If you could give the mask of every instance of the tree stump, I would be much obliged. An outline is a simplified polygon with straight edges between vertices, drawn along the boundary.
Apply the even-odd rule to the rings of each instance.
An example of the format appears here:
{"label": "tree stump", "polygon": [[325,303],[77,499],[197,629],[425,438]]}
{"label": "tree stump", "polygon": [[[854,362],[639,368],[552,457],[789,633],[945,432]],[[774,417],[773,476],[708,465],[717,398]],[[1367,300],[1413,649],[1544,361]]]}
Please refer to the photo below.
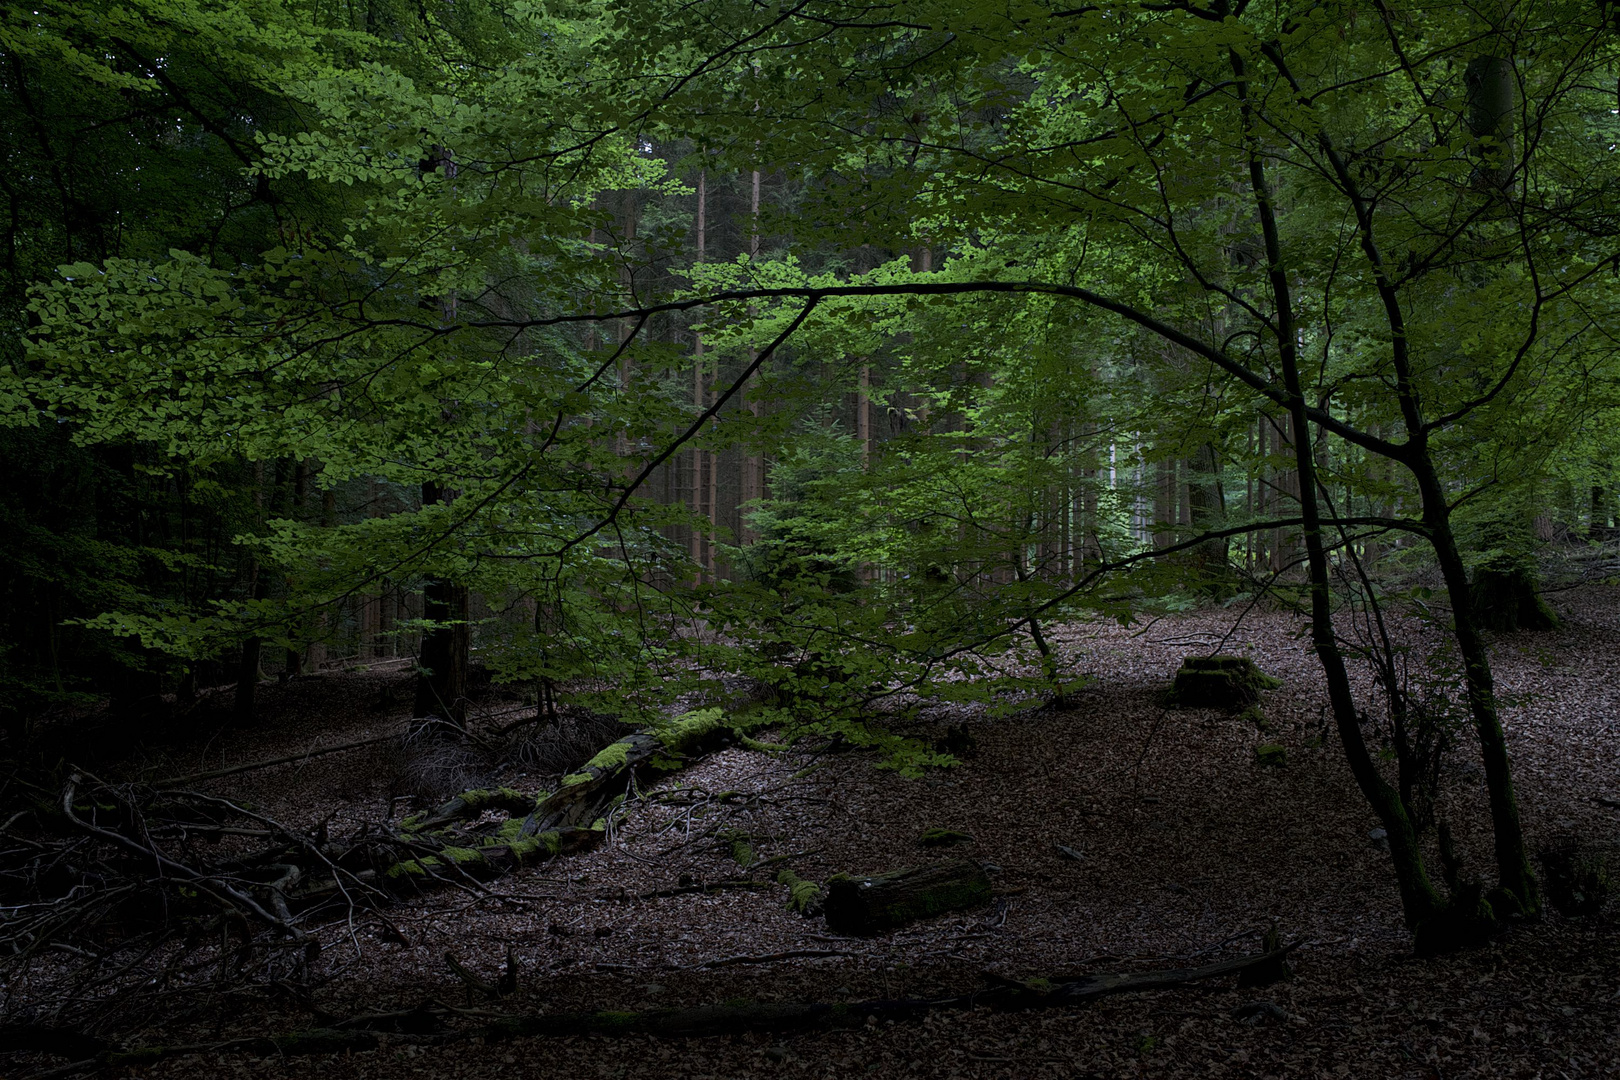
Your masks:
{"label": "tree stump", "polygon": [[1539,596],[1533,574],[1525,567],[1482,567],[1476,572],[1470,590],[1475,619],[1481,627],[1498,632],[1510,632],[1518,630],[1545,630],[1557,628],[1560,622],[1557,615]]}
{"label": "tree stump", "polygon": [[827,883],[827,895],[823,906],[829,928],[840,933],[860,935],[874,934],[945,912],[969,908],[989,901],[992,889],[988,875],[978,863],[968,860],[955,860],[914,868],[907,868],[869,877],[834,876]]}
{"label": "tree stump", "polygon": [[1275,688],[1281,685],[1281,681],[1263,674],[1248,657],[1215,655],[1206,657],[1187,657],[1176,674],[1168,698],[1169,704],[1182,707],[1215,708],[1237,711],[1258,704],[1261,690]]}

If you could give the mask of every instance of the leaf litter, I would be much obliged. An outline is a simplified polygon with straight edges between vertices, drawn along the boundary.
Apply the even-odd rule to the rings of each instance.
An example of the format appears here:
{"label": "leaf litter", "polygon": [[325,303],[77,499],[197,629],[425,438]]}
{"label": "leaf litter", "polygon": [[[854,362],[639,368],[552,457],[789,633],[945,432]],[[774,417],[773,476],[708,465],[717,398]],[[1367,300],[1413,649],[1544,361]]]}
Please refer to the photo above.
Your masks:
{"label": "leaf litter", "polygon": [[[384,1036],[377,1050],[287,1059],[201,1052],[125,1073],[170,1078],[343,1074],[347,1077],[657,1076],[1202,1077],[1604,1077],[1620,1072],[1620,928],[1615,911],[1570,920],[1553,913],[1480,949],[1424,961],[1412,958],[1387,857],[1326,720],[1321,682],[1297,617],[1252,613],[1234,633],[1229,616],[1208,612],[1169,616],[1142,628],[1090,623],[1048,627],[1048,637],[1073,670],[1095,676],[1064,711],[1038,710],[991,721],[977,706],[932,705],[922,723],[967,730],[976,748],[960,767],[904,781],[863,754],[770,755],[729,747],[636,794],[613,818],[603,846],[487,883],[431,891],[324,929],[308,987],[259,990],[157,1010],[143,1029],[119,1033],[128,1045],[207,1041],[315,1027],[313,1017],[411,1008],[429,998],[472,1013],[631,1010],[726,1001],[834,1001],[950,994],[982,984],[987,973],[1012,978],[1188,965],[1254,951],[1269,929],[1297,943],[1293,979],[1258,989],[1212,984],[1038,1012],[953,1011],[844,1031],[679,1039],[583,1036],[430,1046]],[[1620,607],[1613,587],[1591,586],[1559,595],[1561,630],[1499,636],[1494,656],[1525,825],[1533,848],[1570,836],[1620,849]],[[991,864],[998,895],[992,906],[946,915],[870,939],[843,938],[788,908],[778,869],[815,882],[837,872],[870,873],[940,858],[917,842],[930,829],[969,836],[954,849]],[[183,763],[198,771],[366,737],[403,724],[404,675],[353,672],[265,690],[267,720],[226,734]],[[396,817],[403,803],[398,769],[381,753],[354,751],[212,780],[211,791],[256,802],[292,826]],[[1284,681],[1264,697],[1265,734],[1251,718],[1161,704],[1180,660],[1219,644]],[[1488,877],[1491,851],[1479,769],[1461,752],[1447,767],[1443,799],[1466,870]],[[448,969],[445,957],[494,984],[511,948],[518,991],[493,1005]],[[0,987],[8,1016],[27,1010],[30,985]],[[1285,747],[1285,767],[1259,765],[1253,750],[1261,740]],[[59,1065],[62,1058],[20,1056],[8,1076]],[[522,787],[536,778],[510,774],[495,779]]]}

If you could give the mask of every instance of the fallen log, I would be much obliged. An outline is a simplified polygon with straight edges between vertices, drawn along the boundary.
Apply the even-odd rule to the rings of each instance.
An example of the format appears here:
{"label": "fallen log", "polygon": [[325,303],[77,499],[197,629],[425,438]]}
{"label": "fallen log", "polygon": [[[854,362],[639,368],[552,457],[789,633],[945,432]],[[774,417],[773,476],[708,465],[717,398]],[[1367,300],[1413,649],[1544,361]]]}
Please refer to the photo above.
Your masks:
{"label": "fallen log", "polygon": [[[291,829],[249,804],[172,786],[184,777],[169,778],[163,787],[109,784],[79,769],[72,772],[54,806],[14,813],[4,824],[9,846],[0,862],[4,903],[22,915],[0,925],[0,953],[24,957],[47,948],[81,957],[93,972],[144,932],[202,941],[195,928],[240,930],[242,958],[257,949],[284,955],[294,967],[316,954],[305,928],[337,909],[386,904],[393,896],[444,883],[461,886],[597,845],[604,838],[605,820],[636,779],[670,771],[731,736],[719,708],[691,713],[609,745],[552,795],[497,788],[471,790],[398,824],[365,823],[346,836],[329,835],[327,823],[311,830]],[[118,993],[138,996],[154,974],[137,954]],[[368,744],[362,741],[197,776],[225,775]],[[221,979],[237,979],[246,960],[219,968]],[[34,835],[15,835],[17,822],[26,821]],[[505,821],[485,819],[489,809],[510,815]],[[95,927],[117,926],[111,938]]]}
{"label": "fallen log", "polygon": [[576,772],[563,777],[559,790],[539,802],[522,825],[518,835],[525,837],[561,827],[588,825],[601,816],[628,788],[633,777],[679,769],[686,756],[702,752],[732,735],[719,708],[711,708],[688,713],[663,726],[624,737],[606,747]]}
{"label": "fallen log", "polygon": [[[870,1020],[903,1020],[935,1010],[986,1007],[1014,1010],[1071,1006],[1115,994],[1173,989],[1196,982],[1279,965],[1298,943],[1275,950],[1198,967],[1130,973],[1103,973],[1062,978],[1015,980],[993,977],[991,987],[944,997],[923,999],[880,999],[846,1003],[735,1002],[634,1012],[547,1013],[498,1016],[487,1023],[453,1032],[436,1030],[436,1024],[403,1026],[399,1018],[422,1012],[361,1017],[309,1031],[207,1044],[110,1050],[68,1065],[33,1074],[28,1080],[69,1075],[117,1065],[148,1064],[179,1054],[238,1052],[267,1056],[333,1052],[374,1047],[377,1034],[394,1034],[399,1040],[439,1044],[470,1039],[559,1038],[586,1035],[653,1035],[663,1037],[698,1037],[861,1027]],[[741,963],[763,958],[729,958],[721,963]]]}
{"label": "fallen log", "polygon": [[857,935],[874,934],[942,913],[974,907],[991,900],[992,884],[981,864],[963,858],[916,868],[907,868],[869,877],[834,876],[826,882],[827,893],[822,905],[828,926],[836,932]]}

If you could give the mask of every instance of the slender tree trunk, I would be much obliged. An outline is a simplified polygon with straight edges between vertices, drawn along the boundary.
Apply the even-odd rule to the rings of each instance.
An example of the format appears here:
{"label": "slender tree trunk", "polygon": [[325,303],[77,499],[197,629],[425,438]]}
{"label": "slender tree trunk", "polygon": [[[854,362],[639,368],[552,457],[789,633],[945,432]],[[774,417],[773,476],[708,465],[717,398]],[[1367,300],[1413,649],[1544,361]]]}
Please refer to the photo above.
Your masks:
{"label": "slender tree trunk", "polygon": [[1420,434],[1410,441],[1408,465],[1417,481],[1423,508],[1423,518],[1446,585],[1459,652],[1463,661],[1467,697],[1484,770],[1494,833],[1494,849],[1500,886],[1510,894],[1519,914],[1534,915],[1540,910],[1538,889],[1525,844],[1505,737],[1500,719],[1488,649],[1476,621],[1466,568],[1451,526],[1450,507],[1428,452],[1427,439]]}
{"label": "slender tree trunk", "polygon": [[[1407,924],[1421,943],[1446,908],[1428,876],[1416,830],[1396,790],[1381,775],[1366,746],[1344,660],[1333,624],[1329,568],[1315,483],[1315,469],[1297,354],[1297,338],[1288,273],[1283,263],[1275,215],[1261,157],[1251,143],[1249,151],[1250,180],[1266,248],[1269,280],[1276,306],[1276,344],[1286,392],[1296,474],[1311,605],[1311,640],[1327,681],[1331,709],[1354,779],[1386,830]],[[1251,132],[1244,63],[1234,51],[1231,57],[1247,129]]]}
{"label": "slender tree trunk", "polygon": [[[241,644],[238,672],[233,705],[234,718],[240,722],[251,722],[256,716],[256,696],[261,664],[262,640],[256,633],[244,639]],[[255,462],[252,469],[253,501],[256,527],[262,525],[264,472],[262,462]],[[250,594],[255,601],[265,597],[265,578],[256,555],[250,565]]]}
{"label": "slender tree trunk", "polygon": [[[421,644],[414,710],[416,718],[436,716],[463,730],[466,724],[466,690],[469,662],[468,591],[466,587],[438,577],[429,577],[423,589],[424,618],[438,624],[424,633]],[[436,483],[425,482],[422,491],[423,505],[448,503],[454,495]]]}
{"label": "slender tree trunk", "polygon": [[[764,497],[764,477],[765,463],[762,455],[747,447],[743,449],[741,505]],[[750,259],[757,262],[760,250],[759,218],[761,199],[761,172],[756,167],[751,174],[750,239],[749,243]],[[746,509],[739,505],[739,536],[745,545],[758,539],[756,532],[746,524]],[[762,403],[757,394],[749,396],[747,407],[754,417],[762,416]],[[756,350],[750,347],[748,354],[750,363],[757,357]]]}
{"label": "slender tree trunk", "polygon": [[[1430,454],[1427,427],[1415,385],[1404,316],[1396,287],[1389,277],[1375,239],[1373,214],[1354,176],[1325,130],[1317,138],[1356,213],[1359,237],[1382,301],[1391,334],[1391,364],[1407,443],[1399,457],[1417,481],[1424,523],[1444,579],[1453,613],[1455,635],[1462,658],[1470,711],[1482,755],[1495,836],[1495,852],[1501,887],[1495,901],[1510,900],[1522,915],[1539,913],[1539,895],[1525,849],[1505,741],[1500,722],[1488,653],[1474,617],[1467,575],[1450,523],[1450,507]],[[1469,93],[1467,121],[1475,137],[1492,137],[1495,145],[1482,151],[1481,167],[1475,178],[1506,194],[1514,164],[1512,118],[1516,89],[1512,64],[1493,57],[1483,57],[1470,64],[1465,77]]]}
{"label": "slender tree trunk", "polygon": [[[694,568],[695,584],[701,585],[703,581],[703,553],[704,535],[696,520],[703,512],[703,467],[706,450],[694,447],[691,457],[691,479],[693,523],[689,555]],[[693,405],[698,415],[706,408],[704,343],[700,332],[694,332],[693,389]],[[706,255],[706,215],[707,207],[706,170],[700,169],[697,190],[696,229],[696,263],[704,263]]]}

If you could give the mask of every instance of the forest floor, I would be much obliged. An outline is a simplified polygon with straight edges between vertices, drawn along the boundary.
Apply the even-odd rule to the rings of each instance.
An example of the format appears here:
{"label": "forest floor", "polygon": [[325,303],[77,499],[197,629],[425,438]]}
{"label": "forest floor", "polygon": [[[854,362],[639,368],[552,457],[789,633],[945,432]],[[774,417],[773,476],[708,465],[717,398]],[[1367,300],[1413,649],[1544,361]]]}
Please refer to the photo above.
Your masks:
{"label": "forest floor", "polygon": [[[387,1039],[374,1051],[284,1059],[213,1053],[174,1058],[126,1074],[162,1078],[340,1075],[349,1078],[874,1076],[979,1077],[1620,1077],[1620,902],[1595,917],[1548,916],[1475,950],[1435,960],[1412,957],[1387,859],[1324,716],[1323,687],[1297,618],[1276,613],[1203,612],[1133,627],[1088,623],[1049,630],[1075,670],[1096,676],[1067,711],[1038,710],[991,721],[973,707],[937,707],[918,718],[920,734],[964,723],[978,747],[958,768],[904,781],[861,752],[808,758],[725,748],[660,783],[684,797],[632,799],[601,846],[475,887],[442,888],[322,929],[312,1000],[334,1015],[409,1007],[425,999],[516,1013],[628,1010],[727,1001],[834,1001],[966,993],[992,973],[1014,978],[1190,966],[1255,951],[1268,928],[1297,943],[1292,980],[1240,991],[1229,980],[1033,1012],[950,1011],[853,1030],[699,1038],[567,1036],[428,1047]],[[1494,652],[1527,834],[1537,847],[1571,836],[1615,848],[1620,831],[1620,588],[1589,587],[1551,597],[1563,629],[1497,637]],[[845,938],[786,908],[784,886],[645,896],[692,882],[771,880],[782,866],[818,882],[836,871],[869,873],[944,857],[917,844],[935,826],[970,833],[973,843],[944,851],[994,863],[994,903],[872,938]],[[217,768],[383,733],[407,719],[409,674],[369,670],[266,686],[261,722],[167,754],[180,769]],[[213,781],[210,790],[254,800],[290,825],[349,824],[401,814],[398,750],[360,750]],[[1221,651],[1246,654],[1285,683],[1263,702],[1269,730],[1219,712],[1164,708],[1163,691],[1181,659],[1225,640]],[[261,990],[169,1008],[161,1026],[129,1037],[132,1044],[196,1042],[312,1027],[308,1003]],[[1461,751],[1446,769],[1444,806],[1468,872],[1489,876],[1479,768]],[[519,966],[519,991],[496,1004],[470,1000],[444,954],[493,982],[511,944]],[[1286,767],[1261,767],[1253,750],[1262,741],[1284,745]],[[62,1061],[12,1060],[18,1076]],[[735,860],[735,839],[752,851],[752,869]],[[508,773],[501,782],[539,787],[540,779]],[[1258,1000],[1278,1007],[1237,1019]],[[28,987],[0,987],[14,1005]]]}

